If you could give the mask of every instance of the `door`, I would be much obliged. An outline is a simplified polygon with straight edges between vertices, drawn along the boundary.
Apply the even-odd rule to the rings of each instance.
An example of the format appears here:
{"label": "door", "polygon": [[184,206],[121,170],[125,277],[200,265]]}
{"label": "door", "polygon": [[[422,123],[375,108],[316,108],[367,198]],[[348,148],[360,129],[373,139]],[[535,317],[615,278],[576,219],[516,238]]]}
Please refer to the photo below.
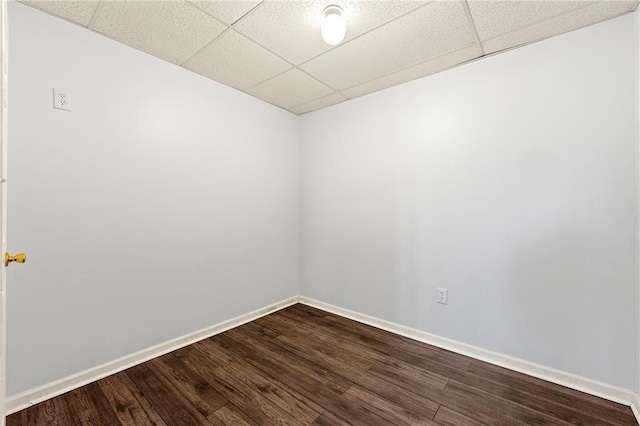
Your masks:
{"label": "door", "polygon": [[[7,250],[6,239],[6,214],[7,210],[6,205],[6,164],[7,118],[7,4],[6,0],[0,0],[0,69],[2,73],[0,80],[1,105],[0,112],[0,240],[1,250],[3,257]],[[6,344],[6,271],[5,262],[0,262],[0,382],[0,425],[5,426],[5,398],[6,386],[5,384]]]}
{"label": "door", "polygon": [[[7,166],[7,52],[7,0],[0,0],[0,70],[2,70],[2,78],[0,78],[0,92],[2,96],[2,104],[0,108],[0,239],[1,243],[0,252],[3,256],[7,251]],[[6,287],[7,283],[5,262],[0,262],[0,377],[0,425],[5,426],[5,412],[4,408],[5,396],[5,363],[7,350],[6,327],[5,323],[7,299]]]}

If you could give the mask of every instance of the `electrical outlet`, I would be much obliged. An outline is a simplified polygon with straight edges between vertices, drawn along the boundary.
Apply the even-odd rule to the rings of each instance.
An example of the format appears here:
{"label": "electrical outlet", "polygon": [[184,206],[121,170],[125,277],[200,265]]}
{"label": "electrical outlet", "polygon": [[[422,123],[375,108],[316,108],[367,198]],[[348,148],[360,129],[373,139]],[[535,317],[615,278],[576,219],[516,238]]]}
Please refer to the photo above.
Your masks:
{"label": "electrical outlet", "polygon": [[437,290],[437,302],[443,304],[447,304],[447,289],[439,288]]}
{"label": "electrical outlet", "polygon": [[53,107],[56,109],[71,111],[71,97],[69,91],[60,90],[53,88],[54,103]]}

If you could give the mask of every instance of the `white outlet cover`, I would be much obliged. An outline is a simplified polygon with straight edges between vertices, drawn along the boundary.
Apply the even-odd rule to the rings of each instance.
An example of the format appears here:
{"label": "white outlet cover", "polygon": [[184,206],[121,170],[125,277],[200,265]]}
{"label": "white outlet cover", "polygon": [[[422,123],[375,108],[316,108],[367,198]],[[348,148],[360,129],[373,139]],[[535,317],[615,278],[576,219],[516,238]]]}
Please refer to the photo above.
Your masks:
{"label": "white outlet cover", "polygon": [[439,288],[437,290],[437,302],[443,304],[447,304],[447,293],[448,293],[447,289]]}
{"label": "white outlet cover", "polygon": [[53,107],[60,110],[71,111],[71,96],[69,92],[65,90],[62,90],[54,88],[53,91]]}

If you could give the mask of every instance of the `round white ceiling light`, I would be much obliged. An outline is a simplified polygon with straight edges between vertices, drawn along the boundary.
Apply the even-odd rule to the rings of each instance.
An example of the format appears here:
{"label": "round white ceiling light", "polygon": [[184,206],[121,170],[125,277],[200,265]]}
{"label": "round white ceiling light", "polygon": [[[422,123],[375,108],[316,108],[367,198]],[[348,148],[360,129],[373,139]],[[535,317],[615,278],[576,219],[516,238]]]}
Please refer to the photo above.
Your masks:
{"label": "round white ceiling light", "polygon": [[324,19],[321,26],[321,34],[324,41],[328,44],[334,46],[339,44],[344,40],[346,33],[346,22],[344,18],[342,8],[336,5],[326,6],[324,10]]}

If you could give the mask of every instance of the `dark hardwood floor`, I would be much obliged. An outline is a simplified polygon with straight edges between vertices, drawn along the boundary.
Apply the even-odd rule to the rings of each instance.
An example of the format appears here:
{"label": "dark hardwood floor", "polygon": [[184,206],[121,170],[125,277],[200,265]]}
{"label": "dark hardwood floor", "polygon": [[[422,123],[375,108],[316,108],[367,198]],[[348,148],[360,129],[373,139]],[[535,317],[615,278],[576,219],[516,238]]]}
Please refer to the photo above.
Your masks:
{"label": "dark hardwood floor", "polygon": [[311,425],[430,425],[434,426],[591,425],[637,425],[630,408],[386,332],[303,305],[298,304],[211,338],[186,347],[8,416],[8,426],[29,425]]}

